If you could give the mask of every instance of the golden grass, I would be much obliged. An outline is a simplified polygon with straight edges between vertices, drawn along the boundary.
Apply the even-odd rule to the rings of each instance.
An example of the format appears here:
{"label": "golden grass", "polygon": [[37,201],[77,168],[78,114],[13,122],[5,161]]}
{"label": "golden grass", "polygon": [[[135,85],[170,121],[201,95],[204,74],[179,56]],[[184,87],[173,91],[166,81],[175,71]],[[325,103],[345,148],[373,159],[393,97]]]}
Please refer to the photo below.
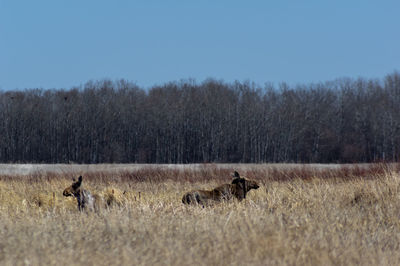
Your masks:
{"label": "golden grass", "polygon": [[[400,176],[397,168],[381,167],[383,171],[362,171],[349,174],[347,170],[326,173],[312,172],[315,174],[294,173],[299,178],[289,178],[284,181],[273,179],[264,171],[256,167],[243,174],[259,180],[262,185],[258,190],[252,190],[243,202],[232,201],[204,208],[184,205],[180,201],[184,192],[197,188],[209,189],[229,180],[229,176],[221,178],[211,169],[185,171],[191,178],[180,181],[172,173],[158,172],[153,173],[164,177],[150,178],[152,171],[133,173],[136,178],[126,178],[126,173],[93,173],[84,183],[85,188],[113,201],[113,206],[98,213],[78,213],[76,201],[62,196],[63,189],[71,184],[71,178],[56,174],[30,176],[0,176],[0,265],[153,265],[369,265],[400,265]],[[150,177],[141,179],[141,174]],[[195,183],[196,174],[200,181]]]}

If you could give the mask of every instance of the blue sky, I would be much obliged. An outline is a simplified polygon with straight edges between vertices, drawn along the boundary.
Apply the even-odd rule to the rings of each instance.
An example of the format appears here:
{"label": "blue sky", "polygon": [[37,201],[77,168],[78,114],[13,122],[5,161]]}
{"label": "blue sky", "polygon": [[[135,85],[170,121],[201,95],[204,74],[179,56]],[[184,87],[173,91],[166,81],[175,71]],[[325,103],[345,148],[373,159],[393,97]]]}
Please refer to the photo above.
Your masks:
{"label": "blue sky", "polygon": [[112,79],[126,79],[146,88],[171,81],[192,78],[199,82],[207,78],[216,78],[228,82],[250,80],[262,86],[266,82],[277,84],[284,81],[290,84],[318,82],[344,77],[382,78],[387,74],[400,70],[400,1],[326,1],[322,0],[316,1],[236,1],[232,0],[196,1],[187,0],[177,1],[136,1],[72,0],[66,1],[54,0],[44,1],[0,0],[0,90],[32,88],[69,88],[83,85],[89,80]]}

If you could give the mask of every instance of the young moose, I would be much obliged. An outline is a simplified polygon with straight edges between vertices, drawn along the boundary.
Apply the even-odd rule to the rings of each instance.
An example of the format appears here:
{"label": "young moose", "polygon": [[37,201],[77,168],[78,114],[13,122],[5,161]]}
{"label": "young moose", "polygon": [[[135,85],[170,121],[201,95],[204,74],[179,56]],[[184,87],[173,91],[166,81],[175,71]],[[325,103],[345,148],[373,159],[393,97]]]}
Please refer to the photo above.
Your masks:
{"label": "young moose", "polygon": [[78,206],[78,210],[81,211],[88,209],[96,211],[98,211],[100,206],[102,203],[102,198],[98,195],[93,195],[88,191],[82,188],[82,176],[79,176],[78,181],[77,181],[73,177],[73,182],[71,186],[66,188],[63,192],[63,196],[67,197],[72,196],[74,196],[77,200]]}
{"label": "young moose", "polygon": [[185,204],[200,204],[204,206],[213,201],[219,202],[225,200],[230,200],[234,197],[240,201],[246,198],[246,194],[252,189],[258,189],[259,185],[255,181],[240,177],[239,172],[235,171],[233,176],[234,178],[231,184],[224,184],[210,191],[202,190],[197,190],[186,193],[183,197],[181,201]]}

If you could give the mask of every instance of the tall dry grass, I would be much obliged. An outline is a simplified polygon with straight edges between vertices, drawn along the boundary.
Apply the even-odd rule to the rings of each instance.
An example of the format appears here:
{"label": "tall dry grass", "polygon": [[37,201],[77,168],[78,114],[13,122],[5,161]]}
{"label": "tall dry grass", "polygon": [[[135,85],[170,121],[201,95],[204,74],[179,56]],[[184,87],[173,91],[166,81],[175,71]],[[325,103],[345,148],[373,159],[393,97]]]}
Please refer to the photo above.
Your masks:
{"label": "tall dry grass", "polygon": [[[132,265],[324,265],[400,265],[399,245],[400,241],[400,184],[399,165],[376,165],[335,168],[320,168],[303,166],[293,168],[254,166],[240,173],[249,178],[258,180],[261,186],[258,190],[251,191],[243,202],[232,201],[204,208],[183,205],[180,200],[185,191],[199,188],[209,189],[222,183],[229,182],[232,169],[220,168],[210,165],[195,169],[159,169],[149,167],[125,172],[56,173],[41,173],[28,175],[0,175],[0,265],[105,265],[113,264]],[[106,198],[113,202],[113,206],[98,213],[81,213],[77,211],[76,201],[62,196],[63,189],[71,184],[71,178],[83,173],[85,188]]]}

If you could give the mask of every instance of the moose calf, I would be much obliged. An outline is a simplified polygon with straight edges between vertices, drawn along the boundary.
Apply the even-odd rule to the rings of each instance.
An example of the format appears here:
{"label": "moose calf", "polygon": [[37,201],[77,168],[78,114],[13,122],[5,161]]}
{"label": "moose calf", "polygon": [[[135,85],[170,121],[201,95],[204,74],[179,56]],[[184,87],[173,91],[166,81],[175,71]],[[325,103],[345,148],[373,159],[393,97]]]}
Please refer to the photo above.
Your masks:
{"label": "moose calf", "polygon": [[77,181],[73,177],[73,182],[71,186],[67,187],[63,192],[63,196],[67,197],[72,196],[74,196],[77,200],[78,206],[78,210],[81,211],[88,209],[94,211],[99,211],[101,205],[104,205],[103,200],[100,196],[95,194],[93,195],[88,191],[82,188],[82,176],[79,176],[78,181]]}

